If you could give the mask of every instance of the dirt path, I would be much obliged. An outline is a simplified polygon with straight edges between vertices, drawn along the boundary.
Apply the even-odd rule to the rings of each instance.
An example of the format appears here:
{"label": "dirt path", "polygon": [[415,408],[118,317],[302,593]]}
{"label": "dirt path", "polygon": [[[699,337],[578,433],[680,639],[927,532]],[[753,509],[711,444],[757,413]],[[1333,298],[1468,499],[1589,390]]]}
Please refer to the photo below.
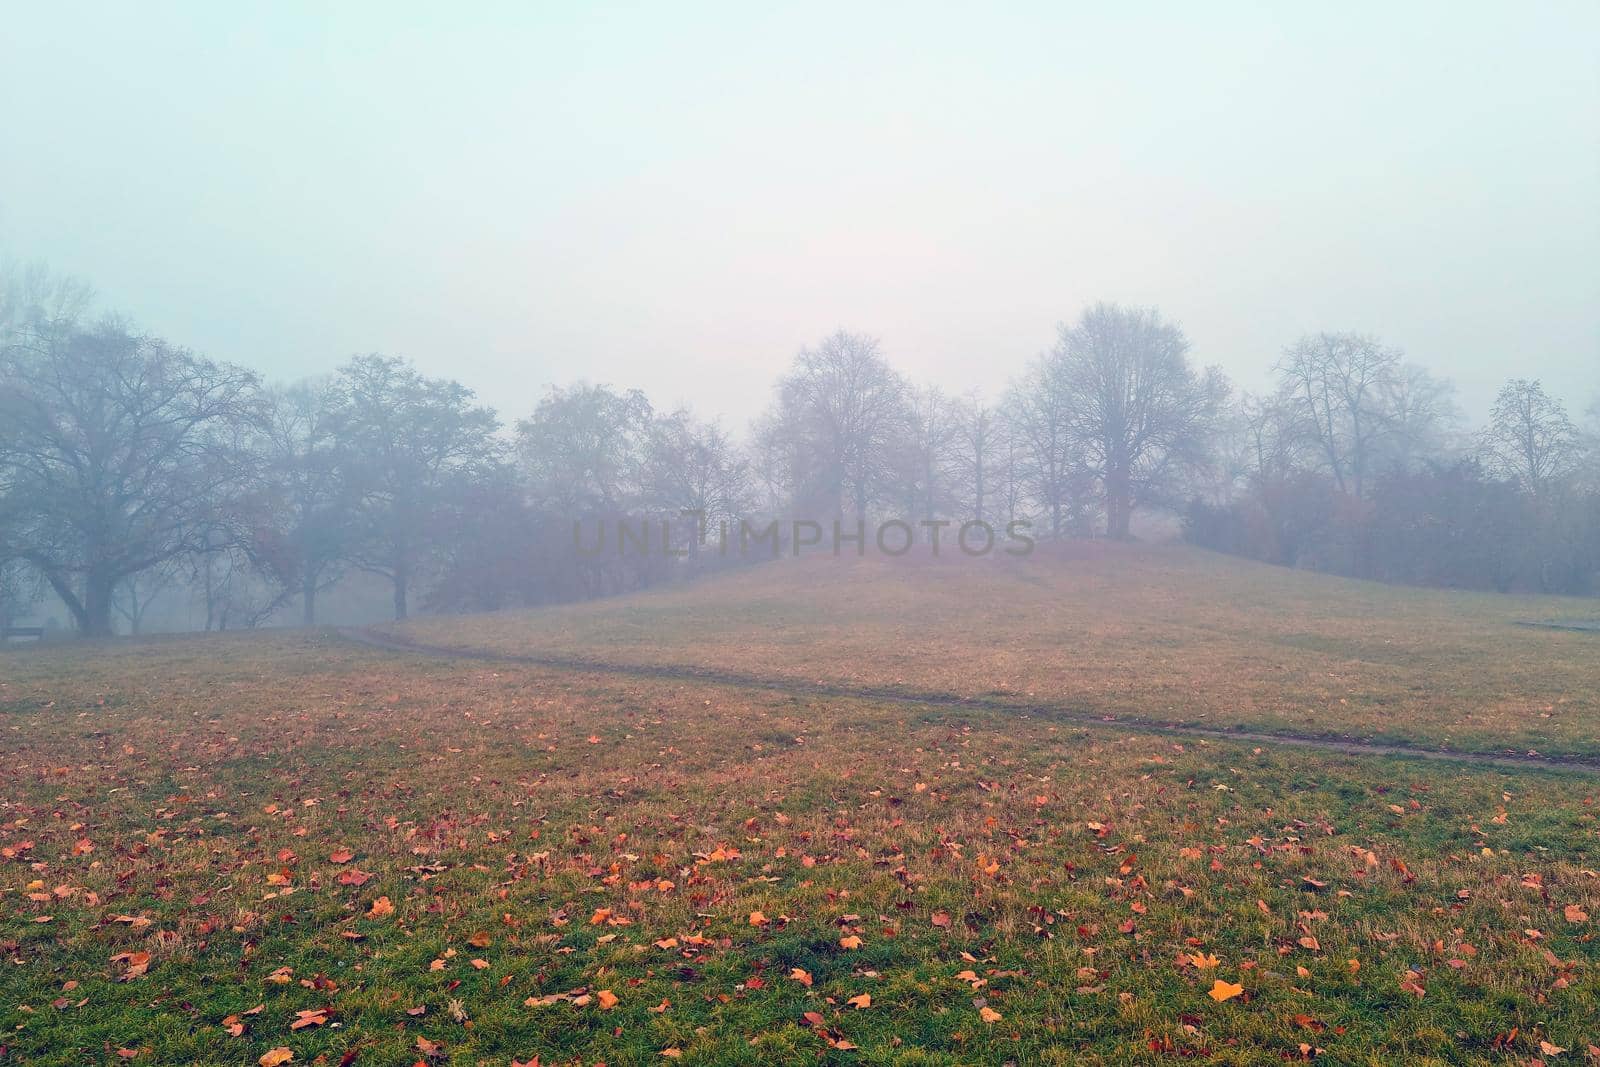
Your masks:
{"label": "dirt path", "polygon": [[464,649],[418,643],[364,628],[340,627],[337,634],[349,641],[385,651],[438,658],[483,661],[630,677],[700,682],[783,693],[796,696],[820,696],[918,705],[1016,712],[1091,727],[1129,732],[1306,748],[1357,755],[1393,756],[1518,769],[1541,769],[1600,775],[1600,756],[1465,752],[1372,741],[1359,738],[1289,733],[1268,733],[1133,716],[1107,716],[1082,708],[999,699],[966,697],[945,693],[918,693],[895,687],[817,683],[682,665],[622,664],[562,656],[518,655],[486,649]]}

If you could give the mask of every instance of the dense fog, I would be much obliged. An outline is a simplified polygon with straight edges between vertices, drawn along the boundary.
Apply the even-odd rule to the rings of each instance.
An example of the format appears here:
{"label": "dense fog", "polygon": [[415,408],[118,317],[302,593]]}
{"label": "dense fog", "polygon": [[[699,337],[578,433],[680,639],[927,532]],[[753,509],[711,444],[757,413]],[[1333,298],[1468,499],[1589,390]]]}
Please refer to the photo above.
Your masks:
{"label": "dense fog", "polygon": [[1138,518],[1179,517],[1181,535],[1201,545],[1279,563],[1392,581],[1565,593],[1593,593],[1600,573],[1600,406],[1590,405],[1588,431],[1536,379],[1507,380],[1486,423],[1469,426],[1453,405],[1451,385],[1374,337],[1318,331],[1289,341],[1272,369],[1278,387],[1260,395],[1235,390],[1218,368],[1197,366],[1182,328],[1155,309],[1096,303],[1060,327],[1053,344],[984,393],[955,396],[905,376],[871,335],[838,330],[798,352],[775,382],[769,406],[747,426],[725,426],[686,409],[660,410],[639,390],[582,382],[552,388],[523,412],[500,413],[455,380],[425,376],[404,359],[375,354],[352,357],[327,377],[280,385],[93,311],[86,286],[35,267],[6,280],[0,371],[0,617],[13,622],[43,613],[88,636],[167,629],[214,629],[530,605],[623,592],[699,571],[806,551],[990,553],[1001,534],[1014,554],[1042,538],[1134,538]]}

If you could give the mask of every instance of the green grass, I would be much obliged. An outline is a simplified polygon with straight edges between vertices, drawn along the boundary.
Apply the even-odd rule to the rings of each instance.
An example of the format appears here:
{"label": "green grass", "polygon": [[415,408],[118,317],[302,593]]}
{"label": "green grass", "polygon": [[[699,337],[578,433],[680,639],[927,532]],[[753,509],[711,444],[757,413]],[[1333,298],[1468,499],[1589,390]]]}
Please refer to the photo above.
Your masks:
{"label": "green grass", "polygon": [[[792,691],[398,655],[308,632],[34,650],[0,655],[0,1063],[252,1063],[276,1047],[299,1063],[1277,1063],[1311,1054],[1329,1063],[1577,1062],[1600,1039],[1600,776],[1177,740],[992,709],[820,697]],[[1231,567],[1205,557],[1142,555],[1033,571],[1043,602],[1098,582],[1131,641],[1117,666],[1245,651],[1243,603],[1277,604],[1291,638],[1272,654],[1250,630],[1249,655],[1282,655],[1288,679],[1343,656],[1347,683],[1392,692],[1377,653],[1400,630],[1379,616],[1366,634],[1347,621],[1361,603],[1447,620],[1462,601]],[[461,642],[694,610],[700,640],[648,649],[619,640],[593,656],[669,656],[693,647],[701,660],[833,678],[836,667],[881,680],[915,666],[827,659],[824,594],[783,608],[776,590],[790,580],[776,568],[702,588],[706,598],[751,591],[750,613],[791,611],[820,654],[786,660],[723,646],[734,639],[690,588],[566,612],[435,622],[417,627]],[[972,601],[971,575],[941,571],[859,581],[849,615],[875,634],[913,602]],[[1432,673],[1433,685],[1460,686],[1457,643],[1489,633],[1492,622],[1475,610],[1411,637],[1407,671]],[[1569,678],[1593,669],[1567,644],[1530,647]],[[148,971],[129,979],[119,953],[149,952]],[[1181,600],[1233,587],[1216,612]],[[325,1009],[324,1023],[292,1030],[296,1013]],[[1245,993],[1218,1003],[1208,995],[1217,979]],[[1165,588],[1170,618],[1140,605]],[[929,691],[960,674],[912,674]],[[975,656],[992,662],[998,642],[981,634]],[[945,640],[943,658],[964,656],[962,640]]]}

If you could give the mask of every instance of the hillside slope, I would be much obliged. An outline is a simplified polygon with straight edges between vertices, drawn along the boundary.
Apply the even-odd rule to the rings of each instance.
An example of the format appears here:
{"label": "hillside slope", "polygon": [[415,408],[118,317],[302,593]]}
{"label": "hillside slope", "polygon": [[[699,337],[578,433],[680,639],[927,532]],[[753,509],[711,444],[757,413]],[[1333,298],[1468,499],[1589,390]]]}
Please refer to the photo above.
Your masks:
{"label": "hillside slope", "polygon": [[1027,559],[808,558],[756,566],[687,584],[576,606],[411,622],[393,631],[412,640],[450,648],[573,658],[613,664],[672,665],[794,682],[896,687],[908,693],[1019,700],[1112,716],[1131,716],[1317,735],[1349,735],[1481,750],[1600,752],[1600,645],[1595,635],[1518,626],[1519,621],[1594,615],[1593,602],[1398,588],[1270,567],[1184,548],[1085,544],[1042,547]]}

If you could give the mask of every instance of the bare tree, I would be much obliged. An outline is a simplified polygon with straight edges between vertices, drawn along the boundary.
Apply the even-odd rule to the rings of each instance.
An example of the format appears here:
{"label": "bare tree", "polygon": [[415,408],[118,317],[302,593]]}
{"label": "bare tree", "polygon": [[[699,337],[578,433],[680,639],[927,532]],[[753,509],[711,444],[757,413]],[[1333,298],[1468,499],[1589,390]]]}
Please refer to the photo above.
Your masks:
{"label": "bare tree", "polygon": [[38,335],[65,332],[75,328],[87,312],[93,300],[93,290],[83,281],[68,276],[53,274],[42,262],[24,265],[0,265],[0,349],[15,344],[32,343]]}
{"label": "bare tree", "polygon": [[1492,468],[1517,481],[1530,493],[1541,497],[1556,483],[1577,471],[1581,455],[1579,435],[1560,401],[1547,395],[1538,380],[1513,379],[1502,388],[1493,407],[1490,425],[1482,435],[1482,445]]}
{"label": "bare tree", "polygon": [[308,381],[268,392],[265,418],[254,449],[261,463],[255,488],[248,501],[247,530],[243,543],[257,567],[277,584],[285,599],[297,594],[301,599],[303,624],[315,625],[317,596],[340,578],[355,547],[360,486],[355,469],[359,464],[338,439],[345,397],[332,381]]}
{"label": "bare tree", "polygon": [[655,422],[650,431],[642,475],[643,501],[674,516],[690,511],[699,517],[695,548],[705,530],[718,523],[738,520],[753,502],[748,463],[730,438],[717,424],[698,421],[687,410],[680,410]]}
{"label": "bare tree", "polygon": [[1014,487],[1032,499],[1048,514],[1051,537],[1062,538],[1074,513],[1080,506],[1085,477],[1074,446],[1071,403],[1060,361],[1040,355],[1009,388],[1003,410],[1010,447],[1008,457],[1015,477]]}
{"label": "bare tree", "polygon": [[957,484],[956,474],[960,424],[957,404],[936,387],[930,386],[910,388],[907,393],[907,417],[903,445],[903,468],[901,483],[908,514],[930,521],[943,514],[949,514],[954,506]]}
{"label": "bare tree", "polygon": [[114,608],[128,626],[128,632],[133,635],[141,635],[149,608],[162,596],[180,582],[187,561],[186,557],[178,557],[142,572],[130,576],[119,585],[113,596]]}
{"label": "bare tree", "polygon": [[1255,487],[1281,481],[1304,465],[1307,440],[1299,431],[1298,415],[1294,401],[1281,395],[1259,396],[1245,393],[1240,403],[1240,425],[1243,435],[1243,454],[1240,461],[1241,472]]}
{"label": "bare tree", "polygon": [[[1585,423],[1580,432],[1582,453],[1580,477],[1586,487],[1593,493],[1600,497],[1600,395],[1589,404],[1585,414]],[[1596,529],[1592,536],[1597,543],[1596,562],[1600,571],[1600,529]],[[1600,514],[1600,501],[1596,501],[1597,514]]]}
{"label": "bare tree", "polygon": [[566,389],[552,388],[529,417],[517,423],[516,454],[534,504],[570,520],[591,512],[622,509],[638,495],[640,474],[648,445],[653,413],[649,402],[639,390],[618,392],[604,385],[579,384]]}
{"label": "bare tree", "polygon": [[1452,450],[1453,430],[1460,417],[1454,401],[1454,385],[1449,380],[1436,378],[1424,368],[1414,364],[1402,363],[1381,384],[1381,407],[1384,431],[1379,438],[1378,453],[1385,472],[1413,472],[1424,459],[1439,460]]}
{"label": "bare tree", "polygon": [[1314,442],[1340,491],[1364,498],[1378,443],[1390,428],[1384,403],[1400,366],[1400,354],[1372,338],[1356,333],[1323,333],[1307,335],[1286,350],[1277,365],[1283,396],[1294,402],[1306,435]]}
{"label": "bare tree", "polygon": [[[6,628],[40,599],[42,594],[37,581],[19,559],[0,559],[0,629]],[[0,556],[5,555],[4,543],[0,541]]]}
{"label": "bare tree", "polygon": [[955,403],[951,415],[954,428],[952,446],[952,466],[958,494],[962,499],[963,517],[987,522],[994,512],[994,501],[1002,495],[1002,464],[1007,444],[999,412],[974,392]]}
{"label": "bare tree", "polygon": [[1133,509],[1151,503],[1174,505],[1182,479],[1203,467],[1209,460],[1213,430],[1228,387],[1218,370],[1197,374],[1187,362],[1188,342],[1177,325],[1165,321],[1155,309],[1137,309],[1102,303],[1087,309],[1073,327],[1063,326],[1050,360],[1058,365],[1065,392],[1071,440],[1085,467],[1093,476],[1103,502],[1107,537],[1127,539]]}
{"label": "bare tree", "polygon": [[910,417],[907,385],[882,357],[875,339],[841,330],[799,353],[789,374],[779,382],[776,408],[768,427],[789,445],[792,501],[819,514],[851,514],[864,520],[870,507],[889,497],[894,490],[896,449],[903,441]]}
{"label": "bare tree", "polygon": [[100,636],[112,633],[113,593],[128,578],[201,547],[208,527],[226,510],[239,481],[241,458],[235,447],[240,423],[254,417],[255,377],[246,371],[208,361],[107,321],[93,330],[35,328],[0,352],[0,477],[15,516],[11,524],[19,556],[39,572],[71,613],[81,634]]}
{"label": "bare tree", "polygon": [[493,465],[499,452],[494,436],[498,423],[493,410],[473,404],[473,393],[454,381],[424,378],[402,359],[370,355],[354,358],[339,371],[337,386],[341,394],[336,434],[347,454],[353,484],[359,488],[361,538],[354,559],[358,566],[391,581],[395,619],[408,617],[410,588],[444,531],[438,521],[438,506],[453,495],[454,482],[479,476]]}

